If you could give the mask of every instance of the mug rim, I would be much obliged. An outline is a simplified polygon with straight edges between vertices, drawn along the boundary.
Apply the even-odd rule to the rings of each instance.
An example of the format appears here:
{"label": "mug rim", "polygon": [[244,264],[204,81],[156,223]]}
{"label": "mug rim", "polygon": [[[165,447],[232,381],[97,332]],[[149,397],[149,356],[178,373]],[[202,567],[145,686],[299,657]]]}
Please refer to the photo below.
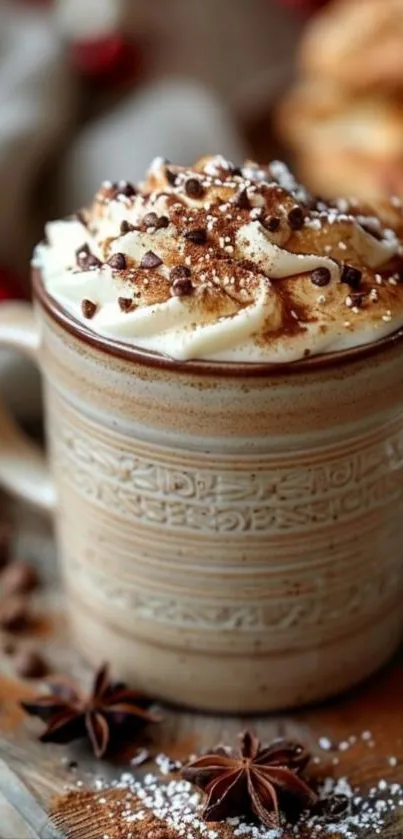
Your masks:
{"label": "mug rim", "polygon": [[243,362],[226,362],[198,359],[185,361],[176,359],[97,334],[74,317],[46,291],[39,267],[33,267],[32,272],[34,299],[38,301],[47,314],[69,333],[82,342],[102,352],[115,357],[147,366],[179,372],[227,377],[277,377],[294,373],[311,373],[352,363],[370,357],[378,355],[382,350],[394,348],[403,338],[403,327],[396,331],[374,342],[338,352],[318,355],[292,362]]}

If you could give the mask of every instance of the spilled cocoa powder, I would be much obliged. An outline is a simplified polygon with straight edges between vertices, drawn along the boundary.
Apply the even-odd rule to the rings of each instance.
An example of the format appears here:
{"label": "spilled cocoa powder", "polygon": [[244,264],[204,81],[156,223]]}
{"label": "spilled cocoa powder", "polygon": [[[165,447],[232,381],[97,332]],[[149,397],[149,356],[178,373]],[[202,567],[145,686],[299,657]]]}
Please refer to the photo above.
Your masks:
{"label": "spilled cocoa powder", "polygon": [[[72,791],[53,800],[50,816],[51,820],[55,826],[66,834],[66,839],[98,839],[102,836],[108,839],[128,839],[129,834],[132,839],[175,839],[178,835],[176,831],[169,828],[151,813],[145,814],[141,821],[128,822],[125,812],[127,808],[126,790],[111,789],[102,793],[102,797],[95,791]],[[136,813],[136,805],[132,803],[132,810]],[[137,808],[141,808],[140,801]]]}
{"label": "spilled cocoa powder", "polygon": [[287,822],[281,814],[279,827],[265,827],[257,822],[251,823],[240,817],[229,818],[224,822],[205,822],[202,815],[203,797],[189,783],[174,776],[164,782],[150,773],[140,781],[130,773],[124,773],[120,779],[109,784],[96,779],[92,790],[86,789],[78,782],[77,788],[54,800],[50,815],[53,824],[64,831],[66,839],[178,839],[234,839],[241,836],[245,839],[313,839],[361,839],[378,835],[392,824],[397,832],[391,835],[401,836],[403,820],[403,787],[397,783],[389,783],[383,779],[364,792],[350,784],[348,778],[324,777],[318,787],[319,805],[310,812],[304,812],[296,822]]}

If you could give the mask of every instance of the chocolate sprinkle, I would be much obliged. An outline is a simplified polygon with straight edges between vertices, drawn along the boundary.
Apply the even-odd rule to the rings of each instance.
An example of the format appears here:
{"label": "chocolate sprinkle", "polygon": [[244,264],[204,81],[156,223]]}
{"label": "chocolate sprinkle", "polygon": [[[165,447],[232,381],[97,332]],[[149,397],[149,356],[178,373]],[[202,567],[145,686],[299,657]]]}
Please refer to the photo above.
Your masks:
{"label": "chocolate sprinkle", "polygon": [[329,284],[331,279],[331,274],[328,268],[324,267],[319,267],[312,272],[311,277],[311,282],[315,285],[319,287],[323,287]]}
{"label": "chocolate sprinkle", "polygon": [[154,212],[150,212],[145,215],[143,219],[143,223],[146,228],[151,227],[152,227],[156,228],[158,223],[158,217],[156,213]]}
{"label": "chocolate sprinkle", "polygon": [[201,198],[205,194],[205,190],[199,179],[195,178],[189,178],[185,184],[185,189],[186,193],[190,198],[197,199]]}
{"label": "chocolate sprinkle", "polygon": [[133,307],[134,303],[134,302],[132,298],[119,297],[118,300],[118,304],[122,312],[129,313]]}
{"label": "chocolate sprinkle", "polygon": [[122,182],[117,185],[116,190],[118,195],[123,195],[127,197],[132,197],[137,194],[137,190],[135,188],[132,183],[126,182]]}
{"label": "chocolate sprinkle", "polygon": [[123,253],[119,252],[110,257],[108,261],[108,265],[113,269],[118,271],[122,271],[126,269],[127,265],[126,257]]}
{"label": "chocolate sprinkle", "polygon": [[120,229],[120,233],[124,235],[137,229],[136,227],[126,220],[121,221]]}
{"label": "chocolate sprinkle", "polygon": [[165,167],[165,175],[166,179],[171,186],[176,186],[177,176],[169,167]]}
{"label": "chocolate sprinkle", "polygon": [[261,223],[267,230],[271,232],[275,232],[279,229],[281,222],[280,218],[275,216],[271,216],[261,219]]}
{"label": "chocolate sprinkle", "polygon": [[168,227],[170,222],[169,218],[167,216],[163,215],[158,218],[157,225],[156,229],[163,229]]}
{"label": "chocolate sprinkle", "polygon": [[163,261],[157,254],[150,250],[143,257],[140,264],[140,268],[148,268],[150,269],[155,268],[161,265]]}
{"label": "chocolate sprinkle", "polygon": [[185,238],[191,242],[195,244],[200,245],[205,244],[207,240],[207,233],[206,229],[202,228],[196,228],[198,229],[189,230],[185,232]]}
{"label": "chocolate sprinkle", "polygon": [[246,188],[243,188],[237,195],[234,201],[235,206],[236,206],[240,209],[248,209],[252,208],[250,202]]}
{"label": "chocolate sprinkle", "polygon": [[362,272],[358,269],[350,265],[344,265],[341,277],[341,282],[346,283],[352,288],[357,290],[360,284],[362,276]]}
{"label": "chocolate sprinkle", "polygon": [[190,278],[185,276],[181,277],[177,277],[174,281],[171,288],[171,292],[174,296],[181,297],[187,296],[191,294],[193,290],[193,286]]}
{"label": "chocolate sprinkle", "polygon": [[301,229],[304,225],[304,220],[305,218],[303,210],[300,207],[296,206],[288,213],[288,221],[292,229],[296,231]]}
{"label": "chocolate sprinkle", "polygon": [[92,319],[95,314],[97,309],[97,305],[93,302],[87,299],[84,299],[81,304],[82,311],[84,318],[88,319]]}

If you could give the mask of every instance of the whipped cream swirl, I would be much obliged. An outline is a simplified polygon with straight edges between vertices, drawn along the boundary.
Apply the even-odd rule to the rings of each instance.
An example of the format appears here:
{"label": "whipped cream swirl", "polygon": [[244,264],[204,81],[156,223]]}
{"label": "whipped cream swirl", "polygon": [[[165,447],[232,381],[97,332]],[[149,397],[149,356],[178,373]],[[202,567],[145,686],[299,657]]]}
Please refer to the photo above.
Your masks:
{"label": "whipped cream swirl", "polygon": [[44,286],[51,297],[95,333],[182,360],[198,358],[235,362],[290,362],[310,355],[339,351],[375,341],[403,326],[403,262],[400,236],[403,229],[403,210],[397,199],[380,207],[359,207],[356,201],[339,200],[333,207],[316,200],[298,184],[283,163],[275,162],[265,168],[248,161],[240,169],[220,156],[204,158],[191,168],[175,166],[160,158],[154,161],[143,184],[138,188],[127,182],[103,183],[91,206],[67,219],[47,224],[45,241],[37,247],[33,264],[41,270]]}

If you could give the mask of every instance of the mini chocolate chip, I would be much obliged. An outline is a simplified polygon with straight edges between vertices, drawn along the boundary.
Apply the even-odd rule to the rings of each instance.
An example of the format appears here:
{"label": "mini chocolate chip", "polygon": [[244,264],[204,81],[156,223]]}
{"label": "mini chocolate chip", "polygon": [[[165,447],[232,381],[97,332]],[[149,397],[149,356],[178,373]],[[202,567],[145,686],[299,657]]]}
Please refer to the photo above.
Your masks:
{"label": "mini chocolate chip", "polygon": [[167,216],[163,215],[158,218],[156,229],[163,229],[168,227],[170,222],[169,218]]}
{"label": "mini chocolate chip", "polygon": [[148,212],[143,218],[143,223],[145,227],[156,227],[158,223],[158,217],[156,213],[154,212]]}
{"label": "mini chocolate chip", "polygon": [[76,252],[76,258],[78,266],[84,271],[88,270],[89,268],[96,267],[100,267],[102,264],[100,260],[96,256],[91,253],[89,246],[86,242],[84,245],[79,248]]}
{"label": "mini chocolate chip", "polygon": [[155,268],[161,265],[163,261],[157,254],[150,250],[143,257],[140,264],[140,268],[148,268],[150,269]]}
{"label": "mini chocolate chip", "polygon": [[177,265],[171,269],[170,273],[170,277],[171,281],[178,279],[182,279],[191,277],[191,270],[188,266],[184,265]]}
{"label": "mini chocolate chip", "polygon": [[289,211],[288,216],[288,221],[292,229],[296,231],[299,230],[303,227],[305,217],[303,211],[298,205]]}
{"label": "mini chocolate chip", "polygon": [[206,229],[202,228],[197,228],[199,229],[194,229],[186,231],[184,235],[186,239],[195,244],[200,245],[205,244],[207,240],[207,233]]}
{"label": "mini chocolate chip", "polygon": [[270,232],[275,232],[279,229],[281,222],[280,218],[275,216],[269,216],[261,220],[262,225]]}
{"label": "mini chocolate chip", "polygon": [[8,596],[24,593],[31,591],[38,585],[38,575],[36,569],[31,565],[24,561],[14,561],[3,570],[0,575],[0,590],[3,596]]}
{"label": "mini chocolate chip", "polygon": [[352,288],[357,290],[360,284],[362,276],[362,272],[358,269],[350,265],[346,264],[343,268],[341,278],[341,282],[346,283]]}
{"label": "mini chocolate chip", "polygon": [[201,198],[205,194],[205,190],[202,184],[199,179],[195,178],[189,178],[185,184],[185,190],[187,195],[192,198],[196,199]]}
{"label": "mini chocolate chip", "polygon": [[173,296],[182,297],[190,295],[193,290],[192,280],[188,277],[177,277],[173,282],[171,289],[171,293]]}
{"label": "mini chocolate chip", "polygon": [[242,177],[243,176],[242,169],[239,167],[233,167],[231,171],[231,174],[234,176],[238,176]]}
{"label": "mini chocolate chip", "polygon": [[75,253],[77,262],[79,263],[81,259],[82,260],[87,259],[90,254],[90,249],[88,243],[84,243],[81,247],[77,249]]}
{"label": "mini chocolate chip", "polygon": [[246,188],[243,188],[237,195],[234,201],[235,206],[236,206],[240,209],[248,209],[252,208],[250,202]]}
{"label": "mini chocolate chip", "polygon": [[131,197],[137,194],[137,190],[135,188],[132,183],[126,182],[120,182],[116,187],[117,195],[123,195],[127,197]]}
{"label": "mini chocolate chip", "polygon": [[311,277],[311,281],[315,286],[323,287],[329,284],[331,279],[331,274],[328,268],[324,267],[319,267],[312,272]]}
{"label": "mini chocolate chip", "polygon": [[108,260],[108,265],[113,269],[118,271],[122,271],[126,269],[127,265],[126,257],[123,253],[119,252],[110,257]]}
{"label": "mini chocolate chip", "polygon": [[81,304],[82,311],[84,318],[88,319],[92,319],[95,314],[97,309],[97,305],[93,302],[87,299],[84,299]]}
{"label": "mini chocolate chip", "polygon": [[126,313],[130,312],[133,307],[134,302],[132,298],[119,297],[118,300],[118,304],[121,310],[121,311]]}
{"label": "mini chocolate chip", "polygon": [[22,650],[16,655],[14,662],[15,671],[18,676],[29,679],[36,679],[45,676],[48,671],[47,665],[42,656],[34,650]]}
{"label": "mini chocolate chip", "polygon": [[120,233],[124,235],[137,229],[137,228],[126,220],[121,221],[120,229]]}
{"label": "mini chocolate chip", "polygon": [[177,177],[176,173],[173,172],[169,167],[165,167],[165,175],[166,179],[171,186],[175,186],[176,185]]}

